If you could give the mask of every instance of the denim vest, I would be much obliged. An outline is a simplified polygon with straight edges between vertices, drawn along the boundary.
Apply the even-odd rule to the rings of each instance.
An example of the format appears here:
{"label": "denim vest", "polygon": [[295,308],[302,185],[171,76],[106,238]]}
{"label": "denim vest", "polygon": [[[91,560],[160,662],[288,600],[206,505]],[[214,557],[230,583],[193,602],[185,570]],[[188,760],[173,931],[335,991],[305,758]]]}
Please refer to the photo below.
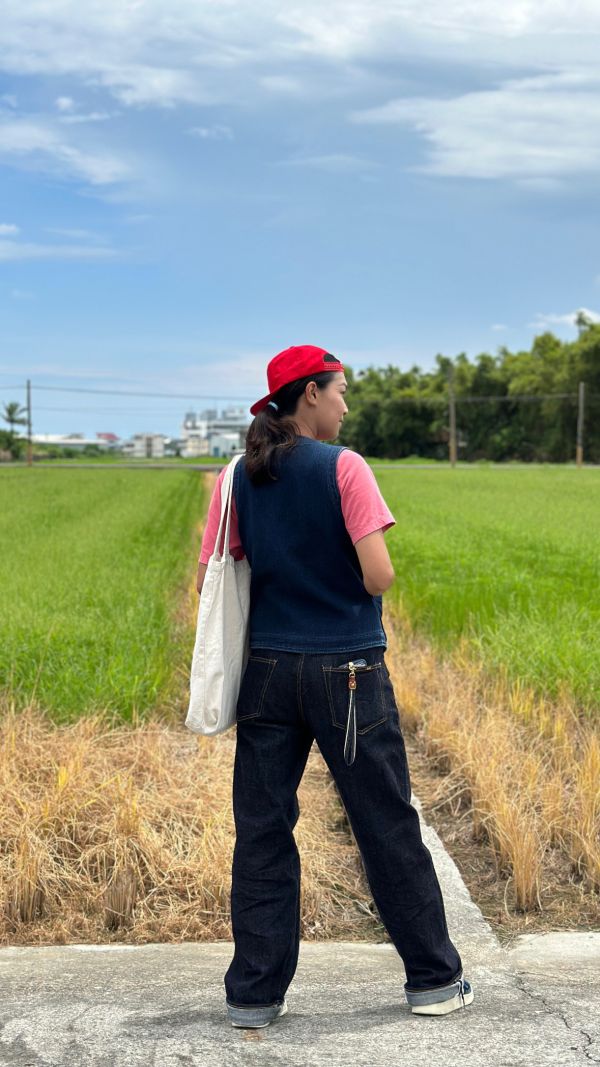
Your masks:
{"label": "denim vest", "polygon": [[281,456],[274,472],[278,479],[255,487],[245,471],[245,456],[235,465],[233,487],[241,542],[251,568],[250,608],[250,647],[313,653],[343,652],[378,646],[388,647],[382,619],[382,596],[372,596],[364,587],[359,559],[345,525],[336,477],[337,457],[345,446],[336,446],[299,434],[295,447]]}

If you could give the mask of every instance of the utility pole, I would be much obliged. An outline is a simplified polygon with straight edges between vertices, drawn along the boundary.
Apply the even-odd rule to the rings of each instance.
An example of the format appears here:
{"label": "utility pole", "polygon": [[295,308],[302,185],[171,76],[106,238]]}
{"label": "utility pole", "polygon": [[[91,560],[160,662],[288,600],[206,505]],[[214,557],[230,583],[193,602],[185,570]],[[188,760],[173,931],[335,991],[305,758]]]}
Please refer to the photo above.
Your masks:
{"label": "utility pole", "polygon": [[27,379],[27,434],[28,438],[27,445],[27,465],[32,467],[32,442],[31,438],[32,436],[31,432],[32,428],[31,405],[31,384],[29,379]]}
{"label": "utility pole", "polygon": [[451,467],[455,467],[457,454],[456,441],[456,427],[455,400],[453,384],[453,368],[451,364],[448,371],[449,393],[449,454]]}
{"label": "utility pole", "polygon": [[578,400],[577,434],[576,447],[576,464],[577,468],[581,468],[583,461],[583,435],[584,413],[584,398],[585,382],[579,381]]}

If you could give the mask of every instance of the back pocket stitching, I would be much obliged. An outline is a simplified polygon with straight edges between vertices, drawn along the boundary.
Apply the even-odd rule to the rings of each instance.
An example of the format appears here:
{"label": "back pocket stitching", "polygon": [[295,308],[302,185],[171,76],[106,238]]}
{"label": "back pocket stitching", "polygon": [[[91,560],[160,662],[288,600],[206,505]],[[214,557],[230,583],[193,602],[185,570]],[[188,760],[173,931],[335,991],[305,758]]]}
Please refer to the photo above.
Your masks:
{"label": "back pocket stitching", "polygon": [[261,714],[268,684],[271,678],[277,659],[258,656],[256,655],[249,655],[248,662],[253,661],[257,661],[270,664],[270,668],[267,672],[260,695],[257,710],[246,714],[238,715],[236,709],[236,721],[244,721],[250,718],[257,717]]}

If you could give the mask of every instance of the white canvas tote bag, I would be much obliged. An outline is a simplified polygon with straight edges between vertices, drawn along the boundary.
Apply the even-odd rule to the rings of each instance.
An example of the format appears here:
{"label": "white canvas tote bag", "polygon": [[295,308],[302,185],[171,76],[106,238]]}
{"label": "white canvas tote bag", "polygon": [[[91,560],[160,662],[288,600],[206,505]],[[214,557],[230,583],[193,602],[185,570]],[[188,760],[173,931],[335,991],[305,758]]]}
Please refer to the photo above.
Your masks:
{"label": "white canvas tote bag", "polygon": [[[249,655],[249,622],[251,569],[247,557],[236,561],[229,551],[230,516],[234,466],[243,456],[238,454],[228,464],[221,488],[221,515],[214,550],[208,562],[200,598],[190,680],[190,700],[185,724],[192,732],[211,735],[223,732],[235,723],[237,701],[242,677]],[[222,552],[219,552],[225,515],[225,533]]]}

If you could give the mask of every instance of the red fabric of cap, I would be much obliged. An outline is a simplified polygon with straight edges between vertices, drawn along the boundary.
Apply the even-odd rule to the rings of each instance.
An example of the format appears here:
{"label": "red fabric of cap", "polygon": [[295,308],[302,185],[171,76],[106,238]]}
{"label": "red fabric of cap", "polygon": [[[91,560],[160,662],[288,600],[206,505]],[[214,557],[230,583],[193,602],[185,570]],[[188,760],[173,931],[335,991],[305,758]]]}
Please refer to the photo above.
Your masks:
{"label": "red fabric of cap", "polygon": [[325,349],[310,345],[300,345],[291,347],[279,353],[271,359],[267,367],[267,379],[270,392],[250,407],[251,414],[255,415],[263,409],[274,395],[283,385],[311,374],[326,371],[336,371],[343,372],[345,368],[339,360]]}

